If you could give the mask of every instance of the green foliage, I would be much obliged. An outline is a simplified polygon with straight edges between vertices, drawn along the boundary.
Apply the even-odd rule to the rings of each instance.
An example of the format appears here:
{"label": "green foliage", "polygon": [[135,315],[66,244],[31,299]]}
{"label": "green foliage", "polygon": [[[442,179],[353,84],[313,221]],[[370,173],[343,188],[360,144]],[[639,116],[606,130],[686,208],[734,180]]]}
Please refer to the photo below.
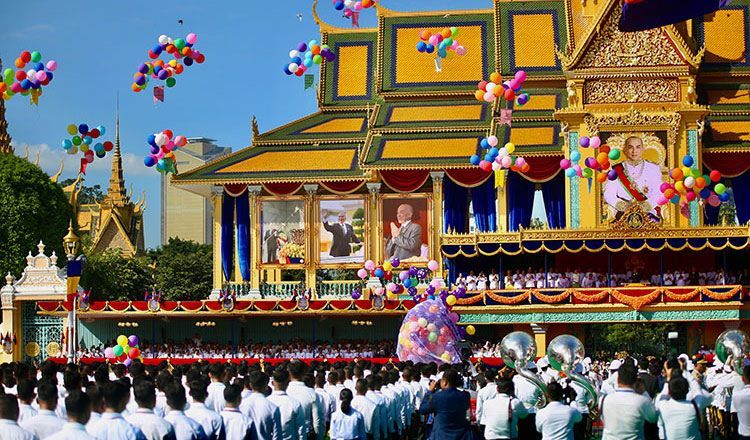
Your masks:
{"label": "green foliage", "polygon": [[[105,195],[100,185],[97,184],[92,186],[87,186],[85,185],[81,186],[80,191],[78,194],[78,204],[93,204],[102,201]],[[65,187],[70,186],[76,179],[71,178],[65,180],[60,183],[60,186]]]}
{"label": "green foliage", "polygon": [[46,246],[45,254],[50,255],[54,250],[62,262],[64,255],[61,241],[67,232],[68,224],[71,214],[71,208],[60,186],[52,182],[49,177],[38,167],[19,157],[9,154],[0,154],[0,270],[5,272],[9,271],[18,276],[25,266],[25,257],[31,250],[36,255],[36,246],[41,239]]}
{"label": "green foliage", "polygon": [[199,244],[193,241],[176,238],[170,238],[167,244],[155,250],[149,251],[149,256],[155,264],[155,271],[154,276],[157,290],[162,292],[164,300],[194,300],[207,298],[212,291],[212,245]]}
{"label": "green foliage", "polygon": [[546,224],[539,218],[536,217],[531,220],[529,227],[529,229],[544,229]]}
{"label": "green foliage", "polygon": [[147,259],[143,257],[135,257],[131,258],[123,255],[119,250],[109,250],[99,254],[87,255],[87,261],[82,274],[81,286],[86,289],[91,289],[92,293],[91,297],[93,301],[112,300],[143,300],[144,292],[151,290],[152,280]]}
{"label": "green foliage", "polygon": [[672,329],[673,325],[668,323],[630,323],[628,324],[596,324],[592,325],[592,329],[593,335],[597,342],[597,348],[612,352],[619,351],[627,351],[632,353],[663,355],[667,350],[667,333]]}

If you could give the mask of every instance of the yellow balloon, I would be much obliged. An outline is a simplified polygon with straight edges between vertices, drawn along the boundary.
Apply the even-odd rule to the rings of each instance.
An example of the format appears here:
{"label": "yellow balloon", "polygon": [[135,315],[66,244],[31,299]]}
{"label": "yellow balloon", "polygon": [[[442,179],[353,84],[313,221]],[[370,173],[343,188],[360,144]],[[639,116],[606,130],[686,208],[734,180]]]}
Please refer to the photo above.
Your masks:
{"label": "yellow balloon", "polygon": [[387,297],[390,300],[394,300],[398,299],[398,295],[394,293],[390,292],[388,292]]}
{"label": "yellow balloon", "polygon": [[515,150],[515,146],[513,143],[509,142],[505,144],[505,147],[507,151],[509,154],[513,154]]}
{"label": "yellow balloon", "polygon": [[78,132],[78,128],[73,124],[69,124],[67,128],[67,132],[71,135],[76,135]]}
{"label": "yellow balloon", "polygon": [[384,271],[386,271],[387,272],[392,270],[393,268],[392,263],[389,261],[385,261],[382,266]]}
{"label": "yellow balloon", "polygon": [[453,295],[449,295],[446,299],[446,303],[447,305],[452,306],[456,304],[457,300],[455,296]]}
{"label": "yellow balloon", "polygon": [[466,333],[469,335],[474,335],[476,332],[476,330],[474,326],[472,325],[468,325],[466,328]]}
{"label": "yellow balloon", "polygon": [[451,358],[450,353],[446,352],[443,352],[441,356],[441,359],[445,362],[450,362]]}
{"label": "yellow balloon", "polygon": [[682,193],[686,192],[686,189],[683,182],[681,181],[677,181],[674,186],[675,186],[675,190],[680,193]]}
{"label": "yellow balloon", "polygon": [[89,145],[84,143],[83,142],[80,146],[80,150],[85,153],[85,152],[89,151]]}
{"label": "yellow balloon", "polygon": [[124,335],[119,335],[117,338],[117,344],[123,347],[129,346],[128,345],[128,338]]}
{"label": "yellow balloon", "polygon": [[692,171],[690,167],[682,167],[683,175],[686,177],[691,175],[691,171]]}

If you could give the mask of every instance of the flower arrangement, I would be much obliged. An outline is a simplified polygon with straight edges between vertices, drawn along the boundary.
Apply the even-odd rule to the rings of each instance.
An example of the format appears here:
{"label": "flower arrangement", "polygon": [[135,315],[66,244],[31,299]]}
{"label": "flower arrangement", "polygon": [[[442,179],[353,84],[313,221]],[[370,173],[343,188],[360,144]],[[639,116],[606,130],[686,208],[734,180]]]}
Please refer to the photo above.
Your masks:
{"label": "flower arrangement", "polygon": [[305,256],[305,251],[304,246],[298,244],[292,243],[286,243],[279,251],[279,260],[290,259],[303,259]]}

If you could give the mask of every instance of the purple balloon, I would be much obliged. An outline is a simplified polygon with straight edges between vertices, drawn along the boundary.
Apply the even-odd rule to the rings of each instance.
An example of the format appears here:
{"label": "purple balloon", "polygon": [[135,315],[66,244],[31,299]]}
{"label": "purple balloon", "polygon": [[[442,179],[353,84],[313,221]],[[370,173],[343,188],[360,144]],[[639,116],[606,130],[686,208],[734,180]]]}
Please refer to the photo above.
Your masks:
{"label": "purple balloon", "polygon": [[124,366],[129,368],[132,365],[133,361],[132,359],[128,358],[126,358],[123,362]]}
{"label": "purple balloon", "polygon": [[404,281],[410,278],[408,271],[401,271],[399,274],[399,279],[402,281]]}
{"label": "purple balloon", "polygon": [[166,80],[168,76],[168,72],[164,69],[162,70],[160,70],[158,74],[158,78],[161,80]]}
{"label": "purple balloon", "polygon": [[300,52],[306,52],[308,47],[307,48],[307,44],[304,42],[300,42],[297,48],[297,50]]}
{"label": "purple balloon", "polygon": [[419,270],[415,267],[410,267],[409,270],[409,275],[412,276],[412,277],[417,275],[418,271]]}
{"label": "purple balloon", "polygon": [[152,145],[151,147],[150,145],[150,150],[151,154],[156,155],[159,153],[160,149],[159,147],[156,147]]}
{"label": "purple balloon", "polygon": [[425,279],[427,276],[428,275],[427,270],[423,269],[418,269],[417,276],[417,278],[421,279]]}
{"label": "purple balloon", "polygon": [[607,176],[608,180],[613,181],[617,179],[617,172],[613,169],[612,169],[608,171]]}
{"label": "purple balloon", "polygon": [[130,347],[134,347],[138,346],[139,342],[139,338],[135,335],[130,335],[128,338],[128,343]]}
{"label": "purple balloon", "polygon": [[584,148],[587,148],[589,145],[590,141],[589,137],[585,136],[582,136],[579,141],[579,145]]}

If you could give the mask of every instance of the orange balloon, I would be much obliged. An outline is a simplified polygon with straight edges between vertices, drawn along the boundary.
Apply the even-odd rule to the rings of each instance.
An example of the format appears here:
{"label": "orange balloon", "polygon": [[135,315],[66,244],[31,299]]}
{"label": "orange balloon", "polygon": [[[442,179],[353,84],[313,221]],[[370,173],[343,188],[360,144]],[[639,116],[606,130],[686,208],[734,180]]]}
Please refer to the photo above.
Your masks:
{"label": "orange balloon", "polygon": [[521,172],[523,173],[527,173],[530,169],[530,165],[528,163],[524,163],[522,167],[521,168]]}
{"label": "orange balloon", "polygon": [[673,198],[675,194],[675,190],[671,188],[667,188],[663,193],[665,198],[669,199]]}
{"label": "orange balloon", "polygon": [[313,55],[317,55],[320,54],[321,50],[321,47],[318,45],[314,45],[311,51]]}
{"label": "orange balloon", "polygon": [[0,83],[0,93],[5,93],[7,89],[7,85],[5,83],[1,82]]}
{"label": "orange balloon", "polygon": [[428,39],[432,36],[432,32],[428,30],[422,30],[420,34],[420,38],[425,41],[430,40]]}
{"label": "orange balloon", "polygon": [[476,90],[475,93],[475,98],[479,101],[484,101],[484,96],[485,92],[481,90]]}
{"label": "orange balloon", "polygon": [[374,5],[374,1],[372,0],[362,0],[362,2],[361,3],[364,8],[369,8],[373,6]]}
{"label": "orange balloon", "polygon": [[704,177],[699,177],[695,179],[695,188],[702,189],[705,187],[707,182],[706,181]]}
{"label": "orange balloon", "polygon": [[604,173],[598,173],[597,176],[597,180],[599,183],[603,183],[607,181],[607,175]]}
{"label": "orange balloon", "polygon": [[165,65],[164,61],[160,59],[159,59],[153,62],[154,67],[155,66],[158,66],[163,68]]}
{"label": "orange balloon", "polygon": [[494,88],[493,93],[496,97],[499,97],[503,95],[505,91],[505,89],[501,86],[499,85]]}
{"label": "orange balloon", "polygon": [[673,168],[675,169],[671,170],[670,175],[673,179],[678,180],[682,180],[684,176],[683,171],[679,168]]}
{"label": "orange balloon", "polygon": [[502,79],[501,74],[497,72],[493,72],[490,76],[490,81],[496,84],[500,84],[502,83]]}
{"label": "orange balloon", "polygon": [[175,70],[177,74],[181,74],[184,70],[184,66],[181,64],[177,64],[175,68]]}
{"label": "orange balloon", "polygon": [[15,66],[18,68],[22,68],[26,65],[25,64],[21,58],[17,58],[15,61]]}
{"label": "orange balloon", "polygon": [[191,55],[192,51],[192,49],[191,48],[186,46],[186,47],[183,48],[181,52],[183,56],[189,57]]}
{"label": "orange balloon", "polygon": [[141,90],[140,86],[137,84],[133,83],[131,87],[134,92],[140,92]]}
{"label": "orange balloon", "polygon": [[607,153],[601,152],[596,156],[596,158],[597,162],[601,165],[602,165],[608,160],[608,156]]}
{"label": "orange balloon", "polygon": [[451,37],[452,33],[453,32],[449,29],[451,28],[444,28],[441,33],[441,34],[444,38],[448,38]]}
{"label": "orange balloon", "polygon": [[611,149],[608,144],[604,144],[599,147],[599,152],[602,153],[609,153]]}

